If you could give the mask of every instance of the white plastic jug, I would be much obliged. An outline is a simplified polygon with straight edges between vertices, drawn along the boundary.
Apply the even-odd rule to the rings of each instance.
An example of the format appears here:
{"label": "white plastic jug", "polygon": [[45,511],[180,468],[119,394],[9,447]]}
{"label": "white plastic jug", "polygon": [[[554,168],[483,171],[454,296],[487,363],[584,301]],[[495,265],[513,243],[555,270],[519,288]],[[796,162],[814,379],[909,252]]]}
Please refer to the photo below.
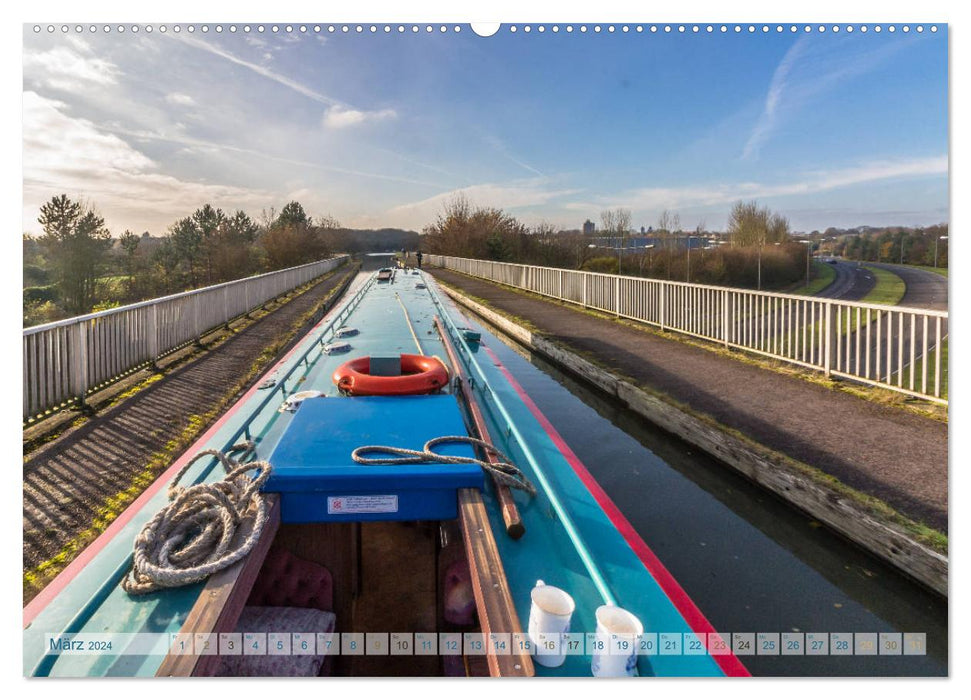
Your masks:
{"label": "white plastic jug", "polygon": [[[570,631],[571,618],[575,608],[575,603],[571,596],[560,588],[546,585],[542,580],[538,580],[531,592],[531,604],[528,628],[529,636],[536,650],[534,658],[535,662],[547,667],[557,667],[563,664],[565,657],[559,635]],[[544,634],[544,639],[540,639],[540,634]],[[551,641],[553,648],[548,647]]]}
{"label": "white plastic jug", "polygon": [[637,654],[637,637],[643,634],[643,625],[637,617],[628,611],[614,605],[605,605],[598,608],[596,612],[597,627],[596,631],[599,650],[593,654],[591,668],[593,675],[597,677],[615,677],[632,676],[636,674]]}

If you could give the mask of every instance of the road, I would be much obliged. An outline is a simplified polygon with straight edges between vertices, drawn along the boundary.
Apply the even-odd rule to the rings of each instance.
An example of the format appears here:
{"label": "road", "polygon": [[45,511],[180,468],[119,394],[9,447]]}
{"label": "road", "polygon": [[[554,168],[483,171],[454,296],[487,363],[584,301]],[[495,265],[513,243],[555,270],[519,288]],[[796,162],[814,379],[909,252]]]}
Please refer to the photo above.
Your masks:
{"label": "road", "polygon": [[865,263],[868,265],[885,269],[896,274],[903,279],[907,287],[906,292],[900,303],[903,306],[941,310],[948,310],[948,278],[929,271],[904,265],[900,265],[880,263]]}
{"label": "road", "polygon": [[875,286],[876,279],[868,270],[853,263],[838,261],[834,263],[823,263],[832,265],[836,273],[836,279],[816,296],[820,297],[850,301],[858,301],[865,297]]}

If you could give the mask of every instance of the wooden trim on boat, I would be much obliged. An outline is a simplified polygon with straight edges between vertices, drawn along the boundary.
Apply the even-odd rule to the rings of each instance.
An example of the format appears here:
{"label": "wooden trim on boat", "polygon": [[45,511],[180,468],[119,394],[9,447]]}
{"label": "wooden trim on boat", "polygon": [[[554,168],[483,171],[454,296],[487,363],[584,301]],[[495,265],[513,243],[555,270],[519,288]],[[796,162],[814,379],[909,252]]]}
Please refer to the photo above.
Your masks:
{"label": "wooden trim on boat", "polygon": [[[182,626],[181,633],[216,633],[233,631],[280,525],[280,500],[278,494],[265,494],[268,507],[268,517],[258,541],[253,550],[242,560],[210,577]],[[212,676],[216,671],[220,657],[216,655],[182,655],[169,652],[156,672],[156,677],[173,676],[179,677],[198,676]],[[245,525],[237,534],[236,539],[246,538],[249,531]]]}
{"label": "wooden trim on boat", "polygon": [[[459,516],[482,633],[487,640],[491,633],[522,633],[522,627],[518,617],[481,493],[476,489],[459,489],[458,494]],[[489,435],[480,411],[473,397],[468,394],[465,374],[441,320],[436,315],[434,322],[441,337],[481,439],[488,441]],[[531,655],[512,648],[509,656],[488,654],[486,658],[491,676],[535,676]],[[508,487],[497,487],[497,493],[505,489],[506,500],[502,500],[503,516],[508,529],[518,524],[520,537],[524,531],[519,514]]]}
{"label": "wooden trim on boat", "polygon": [[[437,314],[433,320],[444,345],[467,407],[480,439],[486,442],[492,442],[482,411],[471,392],[470,386],[459,359],[440,319]],[[526,531],[509,486],[497,482],[493,480],[507,533],[512,539],[519,539]],[[491,463],[495,463],[499,460],[491,453],[484,457]]]}
{"label": "wooden trim on boat", "polygon": [[[511,594],[500,555],[498,551],[481,493],[476,489],[465,488],[458,491],[459,515],[472,581],[482,634],[487,641],[491,633],[522,633],[522,628]],[[488,654],[486,658],[491,676],[535,676],[535,671],[531,656],[512,647],[510,655]]]}

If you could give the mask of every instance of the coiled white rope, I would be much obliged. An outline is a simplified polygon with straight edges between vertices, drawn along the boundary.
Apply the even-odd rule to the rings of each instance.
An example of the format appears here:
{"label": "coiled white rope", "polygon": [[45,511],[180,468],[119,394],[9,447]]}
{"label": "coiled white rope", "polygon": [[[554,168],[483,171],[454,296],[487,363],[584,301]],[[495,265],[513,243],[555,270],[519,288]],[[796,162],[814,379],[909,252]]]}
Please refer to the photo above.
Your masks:
{"label": "coiled white rope", "polygon": [[[422,450],[413,450],[404,448],[372,445],[359,447],[352,452],[352,458],[355,462],[366,465],[391,465],[432,463],[455,464],[476,464],[492,475],[496,483],[525,491],[531,496],[536,496],[536,489],[519,468],[512,464],[510,458],[493,445],[482,440],[466,436],[443,436],[432,439],[425,443]],[[433,447],[447,443],[464,443],[476,445],[495,454],[500,461],[495,463],[467,457],[444,455],[434,452]],[[401,456],[380,458],[372,458],[361,456],[368,453],[382,453]]]}
{"label": "coiled white rope", "polygon": [[[212,449],[203,451],[193,457],[179,472],[168,487],[169,502],[143,528],[135,539],[132,567],[122,582],[122,588],[131,595],[143,594],[166,588],[182,586],[199,581],[231,565],[248,554],[257,542],[267,518],[267,504],[259,490],[269,476],[271,468],[267,461],[241,462],[254,448],[253,442],[244,442],[233,446],[227,453]],[[206,456],[216,456],[226,472],[222,481],[179,487],[178,482],[195,462]],[[232,541],[246,519],[252,519],[252,528],[244,541],[234,546]],[[228,455],[242,451],[238,461]],[[254,478],[248,476],[254,469],[259,473]]]}

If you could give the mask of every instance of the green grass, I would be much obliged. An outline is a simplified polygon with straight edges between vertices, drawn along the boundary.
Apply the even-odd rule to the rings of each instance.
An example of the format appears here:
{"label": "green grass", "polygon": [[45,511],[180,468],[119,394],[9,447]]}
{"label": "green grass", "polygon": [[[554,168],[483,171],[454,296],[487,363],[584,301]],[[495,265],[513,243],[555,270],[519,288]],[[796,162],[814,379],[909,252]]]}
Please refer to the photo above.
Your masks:
{"label": "green grass", "polygon": [[943,267],[936,267],[924,265],[913,265],[910,267],[914,267],[919,269],[937,274],[946,278],[949,276],[948,273],[949,268]]}
{"label": "green grass", "polygon": [[899,276],[885,269],[865,265],[864,267],[876,278],[875,287],[860,301],[868,303],[890,305],[898,305],[906,292],[906,284]]}
{"label": "green grass", "polygon": [[797,295],[812,296],[817,294],[825,289],[835,280],[836,274],[834,266],[817,261],[813,261],[814,277],[810,283],[788,293]]}
{"label": "green grass", "polygon": [[[946,336],[941,343],[942,352],[941,361],[941,398],[948,398],[948,352],[949,340]],[[937,356],[937,348],[927,354],[927,392],[932,394],[935,380]],[[922,387],[922,381],[925,357],[921,357],[916,360],[914,367],[914,387],[916,391],[920,391]],[[910,388],[911,366],[906,366],[903,371],[903,388]]]}

